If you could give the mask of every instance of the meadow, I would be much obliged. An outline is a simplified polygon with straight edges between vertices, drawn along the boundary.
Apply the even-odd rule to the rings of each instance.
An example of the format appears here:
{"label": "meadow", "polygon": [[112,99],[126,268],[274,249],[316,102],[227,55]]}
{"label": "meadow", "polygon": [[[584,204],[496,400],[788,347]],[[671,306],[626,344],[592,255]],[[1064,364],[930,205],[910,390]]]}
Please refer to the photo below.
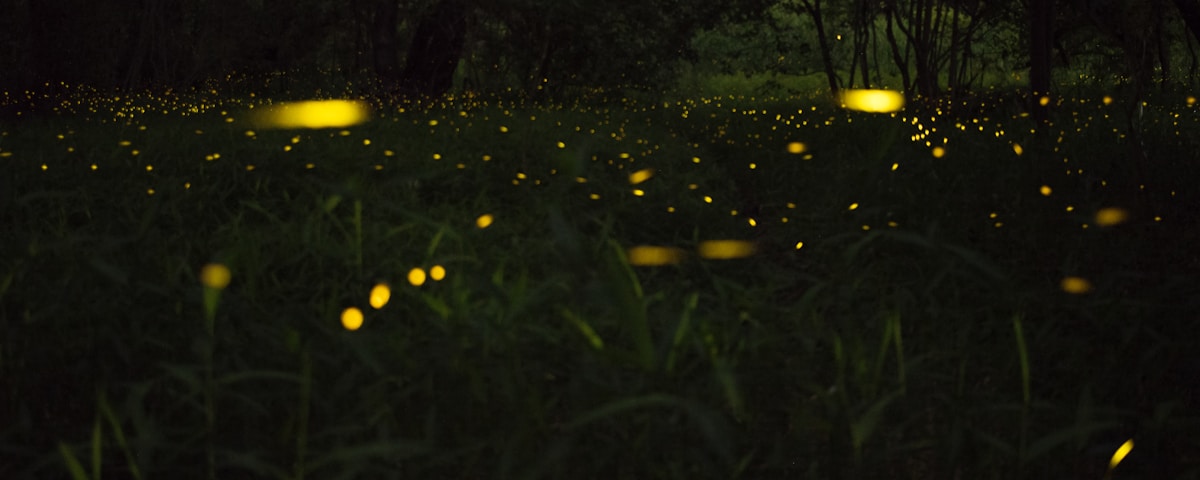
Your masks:
{"label": "meadow", "polygon": [[1185,94],[1154,95],[1136,117],[1101,90],[1084,90],[1054,101],[1051,124],[1038,125],[1008,92],[878,114],[842,109],[822,95],[773,98],[735,96],[647,101],[612,99],[536,105],[515,100],[460,96],[426,104],[375,104],[368,122],[333,129],[269,128],[251,120],[270,100],[205,92],[68,98],[56,112],[7,119],[0,133],[0,477],[8,478],[1156,478],[1200,477],[1200,360],[1196,355],[1200,268],[1197,180],[1200,176],[1200,108]]}

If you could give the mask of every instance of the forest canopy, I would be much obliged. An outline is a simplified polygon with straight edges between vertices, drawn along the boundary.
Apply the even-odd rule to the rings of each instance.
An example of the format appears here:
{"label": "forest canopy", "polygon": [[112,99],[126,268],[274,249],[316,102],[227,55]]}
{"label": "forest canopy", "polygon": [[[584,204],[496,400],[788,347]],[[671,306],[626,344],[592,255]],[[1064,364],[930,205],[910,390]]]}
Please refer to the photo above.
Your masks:
{"label": "forest canopy", "polygon": [[195,86],[216,80],[289,74],[289,82],[347,81],[362,85],[363,93],[437,95],[448,92],[514,92],[538,98],[572,95],[586,89],[703,92],[725,90],[772,95],[866,87],[901,89],[909,96],[935,97],[950,92],[998,86],[1027,86],[1036,91],[1049,89],[1049,83],[1088,81],[1130,85],[1133,96],[1156,84],[1192,84],[1197,72],[1196,34],[1200,24],[1200,0],[1077,0],[1002,2],[971,0],[744,0],[736,2],[685,2],[681,0],[355,0],[347,3],[324,0],[185,0],[169,3],[144,0],[66,0],[51,2],[16,0],[10,14],[0,20],[0,62],[11,67],[0,79],[0,89],[11,92],[79,85],[105,90]]}

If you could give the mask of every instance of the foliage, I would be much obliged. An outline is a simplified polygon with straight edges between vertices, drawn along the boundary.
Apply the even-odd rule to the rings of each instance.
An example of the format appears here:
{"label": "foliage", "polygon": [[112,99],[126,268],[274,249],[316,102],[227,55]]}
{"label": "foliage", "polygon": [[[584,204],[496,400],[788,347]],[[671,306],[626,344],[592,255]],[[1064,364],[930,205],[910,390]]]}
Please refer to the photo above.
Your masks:
{"label": "foliage", "polygon": [[[1153,99],[1140,123],[1150,162],[1133,172],[1121,153],[1131,147],[1122,113],[1092,90],[1059,105],[1054,129],[1034,135],[1031,120],[985,96],[955,118],[921,106],[892,116],[842,111],[813,98],[702,97],[663,103],[613,102],[538,106],[480,97],[380,109],[374,121],[342,130],[282,131],[249,127],[249,110],[271,104],[270,98],[196,93],[65,99],[60,112],[0,128],[0,219],[7,227],[0,243],[0,351],[0,477],[196,477],[548,478],[1013,477],[1100,478],[1117,446],[1132,436],[1138,445],[1115,473],[1148,478],[1196,476],[1197,430],[1193,322],[1197,315],[1195,237],[1197,108],[1176,94]],[[732,261],[702,257],[701,242],[719,238],[753,242],[755,254]],[[683,260],[663,267],[638,266],[626,249],[640,244],[677,248]],[[380,282],[391,286],[391,300],[378,311],[367,306],[368,293]],[[366,312],[362,328],[346,331],[338,319],[352,305]],[[228,266],[231,283],[199,281],[206,264]],[[444,266],[446,278],[410,284],[409,271]],[[1105,207],[1120,207],[1125,223],[1097,223]],[[1079,278],[1091,291],[1063,292],[1064,278]]]}

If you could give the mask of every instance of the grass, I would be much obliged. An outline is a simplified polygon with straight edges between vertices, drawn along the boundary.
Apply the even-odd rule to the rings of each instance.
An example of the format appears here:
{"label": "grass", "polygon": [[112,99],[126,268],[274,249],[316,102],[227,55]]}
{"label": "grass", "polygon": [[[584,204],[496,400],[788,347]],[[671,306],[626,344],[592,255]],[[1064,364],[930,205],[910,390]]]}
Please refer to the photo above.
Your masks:
{"label": "grass", "polygon": [[[982,102],[944,113],[927,106],[890,115],[849,112],[810,98],[715,97],[666,103],[600,102],[546,106],[465,97],[429,106],[381,107],[369,123],[341,129],[280,131],[248,126],[249,108],[263,100],[209,95],[69,101],[72,112],[37,116],[0,127],[0,250],[0,415],[0,476],[7,478],[784,478],[1195,478],[1200,470],[1194,325],[1200,305],[1196,180],[1200,114],[1182,96],[1155,98],[1133,134],[1121,108],[1095,96],[1063,99],[1049,128]],[[204,266],[230,269],[229,285],[200,283]],[[753,251],[710,259],[714,239]],[[665,266],[642,266],[638,246],[654,246]],[[1120,465],[1110,469],[1110,457],[1129,438],[1137,445]],[[371,291],[388,285],[391,298],[379,310],[368,304]],[[341,324],[349,306],[365,312],[357,331]]]}

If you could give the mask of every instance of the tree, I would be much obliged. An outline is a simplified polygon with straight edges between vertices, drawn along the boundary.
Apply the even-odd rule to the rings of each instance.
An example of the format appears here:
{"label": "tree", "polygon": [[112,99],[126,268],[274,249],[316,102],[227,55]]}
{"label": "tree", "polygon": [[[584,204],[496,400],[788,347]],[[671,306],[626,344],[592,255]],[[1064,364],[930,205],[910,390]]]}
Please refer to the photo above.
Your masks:
{"label": "tree", "polygon": [[434,97],[444,94],[452,87],[454,74],[461,57],[466,33],[465,7],[461,0],[441,0],[432,8],[432,12],[422,18],[416,29],[408,51],[404,69],[400,76],[400,88],[403,93]]}
{"label": "tree", "polygon": [[832,60],[831,50],[826,33],[822,13],[821,4],[821,0],[801,0],[801,5],[806,12],[810,15],[814,23],[824,69],[829,85],[831,94],[836,97],[839,91],[840,81]]}
{"label": "tree", "polygon": [[1054,18],[1054,0],[1035,0],[1029,3],[1029,24],[1030,36],[1029,47],[1030,69],[1030,91],[1033,102],[1032,108],[1035,119],[1040,123],[1046,122],[1048,118],[1049,101],[1044,105],[1040,102],[1041,97],[1049,95],[1051,88],[1051,55],[1053,44]]}

